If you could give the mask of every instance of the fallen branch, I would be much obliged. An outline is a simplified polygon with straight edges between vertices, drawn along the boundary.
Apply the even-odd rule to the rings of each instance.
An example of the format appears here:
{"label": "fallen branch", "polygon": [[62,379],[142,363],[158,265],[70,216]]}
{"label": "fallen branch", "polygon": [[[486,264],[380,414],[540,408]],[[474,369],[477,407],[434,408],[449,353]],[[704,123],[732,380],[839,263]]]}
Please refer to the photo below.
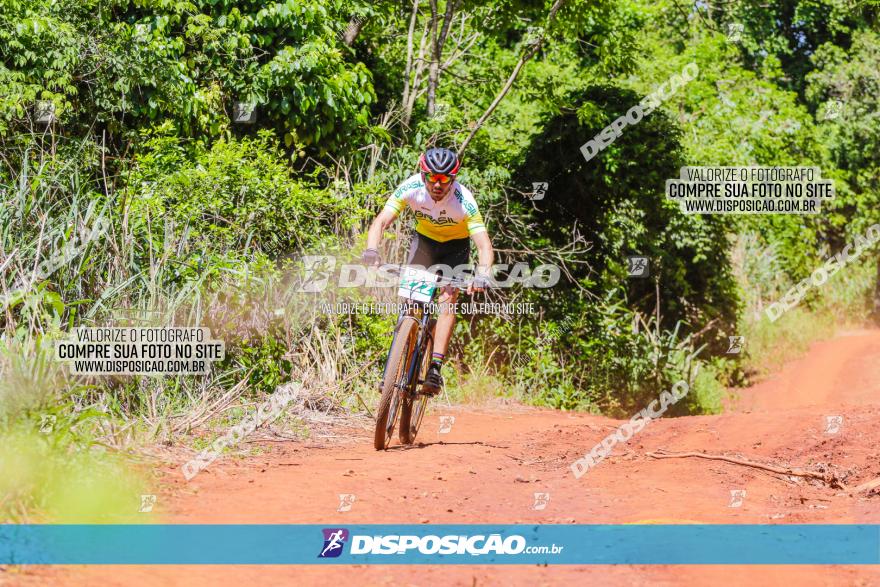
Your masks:
{"label": "fallen branch", "polygon": [[875,488],[880,487],[880,477],[874,479],[859,485],[852,491],[856,492],[868,491]]}
{"label": "fallen branch", "polygon": [[780,467],[758,463],[744,459],[706,453],[691,452],[677,453],[671,453],[661,449],[657,452],[647,453],[651,457],[660,459],[663,458],[684,458],[691,457],[722,461],[743,466],[755,468],[785,475],[789,475],[808,478],[812,478],[820,480],[832,487],[837,488],[846,489],[842,482],[832,473],[822,473],[798,468]]}

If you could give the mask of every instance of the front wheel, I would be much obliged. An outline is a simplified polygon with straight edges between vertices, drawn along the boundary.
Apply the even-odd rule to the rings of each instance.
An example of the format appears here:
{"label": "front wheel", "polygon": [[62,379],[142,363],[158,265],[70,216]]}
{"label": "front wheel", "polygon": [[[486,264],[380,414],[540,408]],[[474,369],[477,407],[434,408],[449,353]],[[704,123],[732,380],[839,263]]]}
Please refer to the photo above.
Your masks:
{"label": "front wheel", "polygon": [[[426,410],[428,397],[420,393],[413,399],[405,398],[401,409],[400,440],[402,444],[409,445],[414,443]],[[424,381],[431,363],[433,351],[433,336],[436,320],[432,319],[429,325],[425,343],[422,354],[422,362],[420,366],[417,381],[419,385]]]}
{"label": "front wheel", "polygon": [[395,335],[386,365],[382,388],[382,392],[377,412],[374,439],[374,449],[379,450],[385,450],[390,444],[394,431],[402,394],[401,390],[404,386],[406,378],[406,366],[409,362],[410,355],[414,352],[417,323],[414,318],[408,317],[402,320]]}

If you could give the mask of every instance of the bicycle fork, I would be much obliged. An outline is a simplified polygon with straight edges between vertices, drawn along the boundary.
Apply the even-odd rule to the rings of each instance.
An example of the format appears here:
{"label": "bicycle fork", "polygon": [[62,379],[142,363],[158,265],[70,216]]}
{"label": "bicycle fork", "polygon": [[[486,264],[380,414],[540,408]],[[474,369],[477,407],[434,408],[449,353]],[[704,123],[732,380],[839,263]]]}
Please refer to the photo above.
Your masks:
{"label": "bicycle fork", "polygon": [[411,364],[408,368],[408,382],[415,382],[414,385],[409,385],[408,396],[410,400],[415,400],[419,393],[420,386],[425,382],[419,378],[422,363],[424,359],[424,354],[427,348],[428,337],[433,337],[434,329],[436,325],[436,319],[432,317],[422,320],[416,347],[415,351],[413,354]]}
{"label": "bicycle fork", "polygon": [[420,322],[419,334],[416,341],[415,348],[411,356],[410,364],[406,367],[408,375],[406,381],[407,388],[403,390],[407,399],[414,401],[420,393],[419,390],[424,381],[419,378],[422,363],[427,346],[428,337],[433,335],[433,330],[436,323],[436,319],[425,315]]}
{"label": "bicycle fork", "polygon": [[[404,394],[405,399],[414,400],[418,394],[417,388],[424,382],[418,379],[419,370],[427,342],[427,337],[432,336],[437,320],[424,314],[418,322],[419,326],[417,339],[415,343],[415,350],[411,353],[409,363],[406,368],[407,375],[404,389],[398,383],[394,384],[396,389]],[[377,384],[380,390],[386,374],[391,350],[398,334],[400,325],[405,319],[412,318],[411,316],[400,316],[394,330],[394,336],[387,352],[382,377]]]}

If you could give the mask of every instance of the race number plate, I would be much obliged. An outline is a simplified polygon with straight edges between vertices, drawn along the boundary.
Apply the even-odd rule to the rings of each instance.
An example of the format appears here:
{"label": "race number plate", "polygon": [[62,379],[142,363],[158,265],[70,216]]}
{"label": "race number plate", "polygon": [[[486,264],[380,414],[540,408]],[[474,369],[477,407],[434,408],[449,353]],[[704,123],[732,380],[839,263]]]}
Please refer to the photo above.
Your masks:
{"label": "race number plate", "polygon": [[432,298],[436,285],[438,277],[436,274],[423,270],[409,267],[405,267],[402,273],[398,293],[399,296],[413,301],[424,302],[430,302]]}

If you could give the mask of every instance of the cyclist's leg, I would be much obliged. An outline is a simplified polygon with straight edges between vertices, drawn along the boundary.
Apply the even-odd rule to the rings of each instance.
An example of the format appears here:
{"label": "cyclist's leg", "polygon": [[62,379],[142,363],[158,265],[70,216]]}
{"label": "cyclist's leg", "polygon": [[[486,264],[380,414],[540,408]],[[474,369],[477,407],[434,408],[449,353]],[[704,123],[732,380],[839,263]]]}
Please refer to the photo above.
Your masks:
{"label": "cyclist's leg", "polygon": [[[455,321],[455,309],[454,305],[458,296],[458,290],[452,287],[447,287],[439,296],[440,311],[434,331],[434,342],[431,362],[422,392],[433,395],[440,392],[443,387],[443,380],[440,373],[442,365],[453,330]],[[452,271],[456,266],[468,263],[470,248],[470,239],[458,239],[440,243],[432,240],[432,249],[435,253],[431,265],[445,277],[452,277]]]}
{"label": "cyclist's leg", "polygon": [[444,291],[438,298],[440,309],[434,332],[433,351],[429,361],[431,361],[425,381],[422,387],[422,392],[431,395],[435,395],[443,390],[443,379],[441,373],[442,367],[449,341],[453,331],[455,320],[454,304],[457,298],[458,291],[452,288],[452,292]]}
{"label": "cyclist's leg", "polygon": [[454,311],[454,306],[457,301],[458,295],[458,291],[454,290],[450,292],[444,291],[439,297],[440,311],[435,329],[434,340],[434,353],[445,356],[454,327],[456,315]]}
{"label": "cyclist's leg", "polygon": [[[441,310],[435,331],[434,346],[434,352],[445,356],[455,323],[456,314],[454,310],[458,297],[459,290],[449,287],[440,295],[439,300]],[[438,264],[448,265],[452,270],[461,265],[465,265],[469,262],[470,248],[470,238],[443,242],[442,245],[443,253],[437,261]]]}

